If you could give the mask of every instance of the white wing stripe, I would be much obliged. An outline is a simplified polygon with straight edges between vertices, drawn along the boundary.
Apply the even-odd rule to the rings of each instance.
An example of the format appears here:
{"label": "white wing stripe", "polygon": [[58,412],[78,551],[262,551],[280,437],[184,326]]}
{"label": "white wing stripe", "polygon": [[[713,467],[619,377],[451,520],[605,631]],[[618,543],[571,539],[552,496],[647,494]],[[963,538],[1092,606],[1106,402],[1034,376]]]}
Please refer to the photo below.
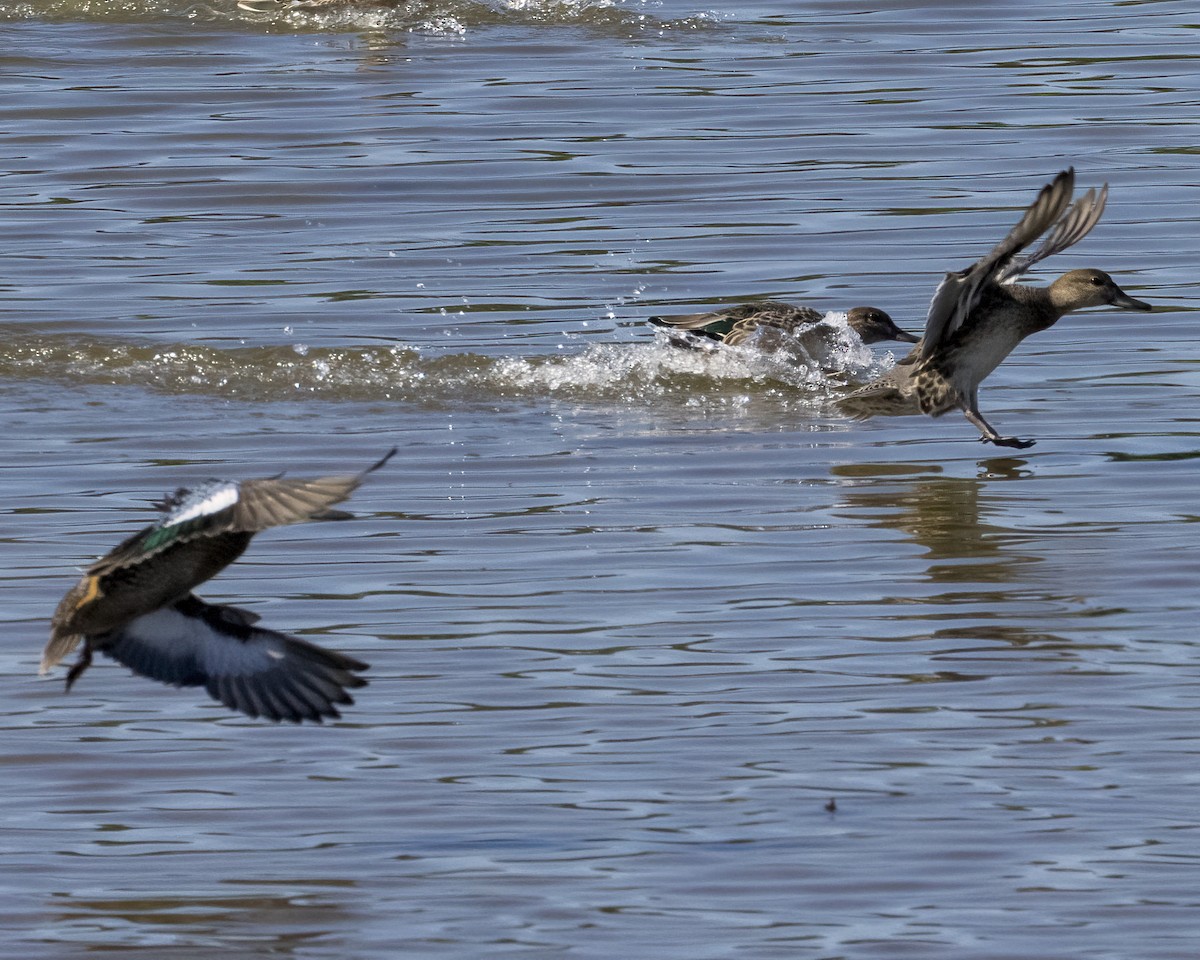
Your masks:
{"label": "white wing stripe", "polygon": [[237,483],[229,483],[216,488],[205,497],[180,512],[169,517],[161,526],[168,527],[180,524],[199,517],[213,515],[235,504],[240,496]]}

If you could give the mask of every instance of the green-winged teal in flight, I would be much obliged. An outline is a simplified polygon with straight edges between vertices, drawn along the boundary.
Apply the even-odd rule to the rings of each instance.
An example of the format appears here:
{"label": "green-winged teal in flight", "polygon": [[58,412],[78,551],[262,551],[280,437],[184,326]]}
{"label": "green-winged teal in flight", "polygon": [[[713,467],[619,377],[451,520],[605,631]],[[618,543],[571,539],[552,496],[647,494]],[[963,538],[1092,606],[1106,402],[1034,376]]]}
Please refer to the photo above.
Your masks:
{"label": "green-winged teal in flight", "polygon": [[[1107,199],[1107,184],[1098,193],[1092,188],[1072,205],[1074,174],[1073,167],[1058,174],[1040,193],[1008,235],[989,254],[964,270],[948,273],[935,292],[928,313],[924,336],[914,349],[889,372],[843,398],[838,405],[851,416],[924,413],[935,417],[958,408],[981,433],[981,441],[1007,447],[1027,448],[1035,441],[1001,436],[978,411],[978,390],[981,383],[1025,337],[1046,329],[1067,313],[1091,306],[1111,305],[1147,312],[1153,307],[1126,294],[1107,273],[1093,268],[1068,271],[1044,289],[1013,282],[1040,261],[1062,251],[1083,239],[1099,221]],[[1045,239],[1033,253],[1021,258],[1017,254],[1045,233]]]}
{"label": "green-winged teal in flight", "polygon": [[88,667],[95,651],[102,652],[139,675],[177,686],[204,686],[213,698],[248,716],[295,722],[339,717],[336,705],[354,703],[347,690],[367,684],[359,675],[368,665],[302,639],[256,626],[258,615],[235,607],[206,603],[191,592],[238,558],[256,533],[272,527],[309,520],[349,518],[351,514],[330,508],[351,496],[367,474],[386,464],[396,449],[359,474],[308,479],[268,478],[239,482],[209,481],[193,489],[180,489],[160,503],[161,519],[130,537],[92,565],[59,604],[53,616],[51,636],[42,656],[41,673],[47,672],[83,642],[83,650],[66,677],[68,691]]}

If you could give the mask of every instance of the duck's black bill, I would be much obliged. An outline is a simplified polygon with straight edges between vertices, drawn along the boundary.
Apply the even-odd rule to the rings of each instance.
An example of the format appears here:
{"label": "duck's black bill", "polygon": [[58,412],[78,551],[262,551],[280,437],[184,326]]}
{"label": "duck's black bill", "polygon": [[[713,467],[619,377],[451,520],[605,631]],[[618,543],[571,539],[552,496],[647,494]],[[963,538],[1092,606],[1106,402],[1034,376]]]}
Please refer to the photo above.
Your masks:
{"label": "duck's black bill", "polygon": [[1112,305],[1141,311],[1150,311],[1153,309],[1151,304],[1131,297],[1122,291],[1111,302]]}

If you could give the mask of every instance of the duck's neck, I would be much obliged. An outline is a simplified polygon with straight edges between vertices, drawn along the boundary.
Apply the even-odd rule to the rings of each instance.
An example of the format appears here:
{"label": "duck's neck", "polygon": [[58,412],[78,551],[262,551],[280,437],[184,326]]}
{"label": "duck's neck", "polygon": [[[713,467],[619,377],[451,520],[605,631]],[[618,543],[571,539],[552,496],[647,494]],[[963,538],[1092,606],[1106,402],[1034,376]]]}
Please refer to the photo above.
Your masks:
{"label": "duck's neck", "polygon": [[1088,288],[1081,293],[1080,285],[1074,275],[1083,271],[1074,271],[1056,280],[1047,290],[1050,302],[1058,312],[1060,316],[1072,311],[1091,306],[1101,305],[1104,301],[1097,296],[1092,296],[1096,291],[1092,288]]}
{"label": "duck's neck", "polygon": [[1015,284],[1009,287],[1012,297],[1028,309],[1028,321],[1031,328],[1030,332],[1035,332],[1049,328],[1068,312],[1070,307],[1063,296],[1061,290],[1056,293],[1055,286],[1045,287],[1037,287]]}

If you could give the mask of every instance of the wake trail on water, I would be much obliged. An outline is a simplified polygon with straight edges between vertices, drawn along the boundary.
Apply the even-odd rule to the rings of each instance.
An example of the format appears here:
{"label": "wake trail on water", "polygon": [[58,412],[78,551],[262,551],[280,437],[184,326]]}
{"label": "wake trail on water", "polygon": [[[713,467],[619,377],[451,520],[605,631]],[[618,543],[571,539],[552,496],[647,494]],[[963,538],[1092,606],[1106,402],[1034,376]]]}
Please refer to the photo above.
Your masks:
{"label": "wake trail on water", "polygon": [[646,0],[376,0],[152,0],[9,0],[0,0],[0,19],[107,20],[125,22],[171,18],[247,25],[253,29],[344,32],[351,31],[398,31],[460,36],[474,30],[500,26],[575,27],[622,38],[710,28],[717,22],[714,15],[705,13],[679,18],[657,17]]}
{"label": "wake trail on water", "polygon": [[765,353],[753,345],[688,350],[671,344],[663,334],[648,334],[638,341],[605,343],[569,338],[544,353],[502,356],[399,344],[328,346],[293,344],[227,347],[204,342],[159,344],[64,333],[40,334],[21,327],[0,332],[0,380],[45,381],[66,387],[99,385],[254,402],[297,400],[391,402],[438,406],[560,399],[579,403],[735,406],[768,396],[798,407],[822,408],[853,384],[865,381],[890,365],[891,354],[874,355],[843,324],[815,350],[812,345]]}

